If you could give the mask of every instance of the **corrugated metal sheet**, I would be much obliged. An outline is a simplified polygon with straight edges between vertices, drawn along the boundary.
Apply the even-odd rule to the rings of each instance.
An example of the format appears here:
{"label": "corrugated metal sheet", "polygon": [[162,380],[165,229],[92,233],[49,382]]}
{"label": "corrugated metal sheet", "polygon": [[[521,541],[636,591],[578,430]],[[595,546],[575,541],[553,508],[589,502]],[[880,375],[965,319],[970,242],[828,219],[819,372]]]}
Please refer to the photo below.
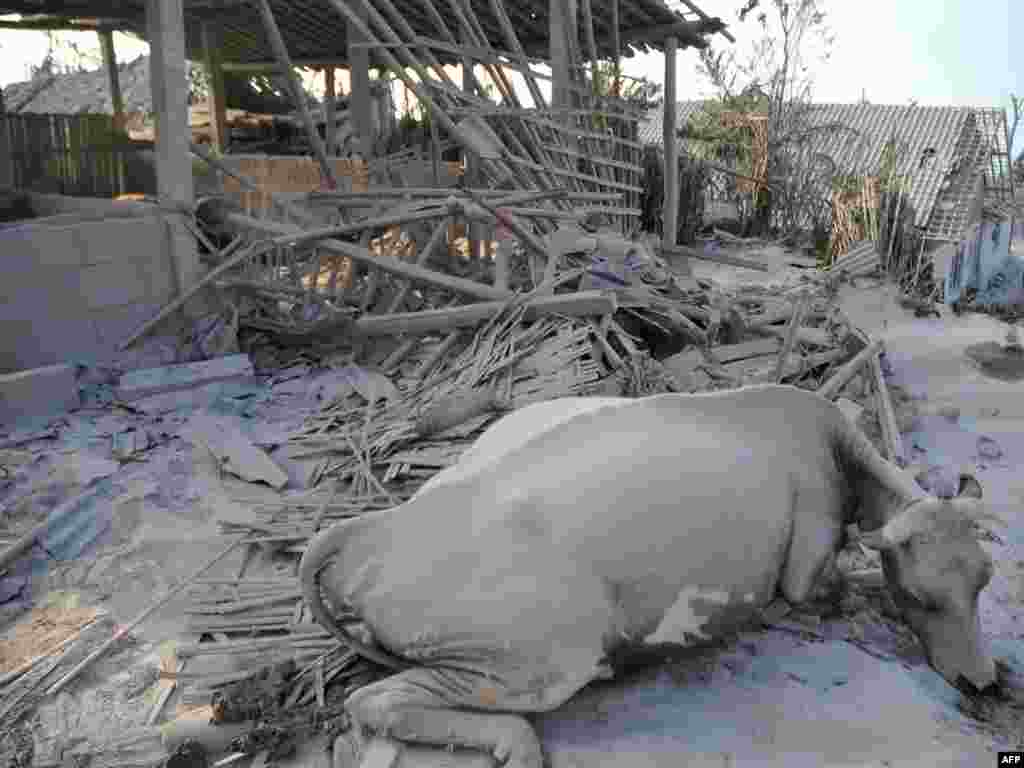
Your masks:
{"label": "corrugated metal sheet", "polygon": [[[988,166],[988,152],[979,148],[978,131],[968,129],[975,124],[974,114],[983,110],[966,107],[896,106],[867,104],[816,104],[810,106],[805,119],[809,127],[818,128],[809,135],[808,151],[830,156],[840,172],[862,175],[879,173],[885,144],[894,137],[900,147],[898,172],[910,176],[912,184],[908,197],[915,210],[915,225],[927,228],[941,196],[961,227],[966,224],[967,213],[974,196],[973,185]],[[661,110],[653,110],[641,126],[640,133],[643,141],[661,144],[662,119]],[[680,126],[701,108],[702,101],[689,101],[678,104],[677,114]],[[960,234],[954,224],[943,236],[956,239]],[[981,162],[986,168],[976,167]]]}
{"label": "corrugated metal sheet", "polygon": [[809,121],[818,126],[841,125],[843,130],[817,132],[811,143],[814,151],[831,156],[840,170],[858,175],[876,174],[881,170],[883,151],[888,140],[896,139],[899,148],[897,172],[910,175],[912,183],[908,198],[916,213],[915,224],[920,227],[927,226],[944,181],[956,166],[964,127],[971,113],[970,108],[831,104],[815,106]]}

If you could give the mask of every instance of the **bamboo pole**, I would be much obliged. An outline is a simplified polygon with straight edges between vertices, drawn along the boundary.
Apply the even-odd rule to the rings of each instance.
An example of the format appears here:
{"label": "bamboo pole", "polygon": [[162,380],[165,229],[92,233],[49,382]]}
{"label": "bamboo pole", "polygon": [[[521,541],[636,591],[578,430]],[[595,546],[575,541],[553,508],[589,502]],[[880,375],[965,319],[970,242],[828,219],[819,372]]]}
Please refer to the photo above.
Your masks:
{"label": "bamboo pole", "polygon": [[332,166],[327,157],[325,148],[310,114],[304,91],[296,74],[285,43],[275,19],[268,0],[257,0],[267,36],[279,65],[288,84],[308,135],[310,143],[324,175],[332,189],[337,188],[337,180]]}
{"label": "bamboo pole", "polygon": [[784,376],[789,358],[797,338],[797,332],[803,319],[808,300],[807,295],[801,296],[793,310],[781,350],[780,350],[773,379],[777,383],[781,383]]}
{"label": "bamboo pole", "polygon": [[112,637],[102,644],[47,690],[47,695],[52,695],[58,693],[112,646],[167,603],[179,592],[188,586],[194,580],[213,567],[229,554],[243,541],[244,537],[240,536],[235,539],[221,552],[188,578],[183,579],[180,583],[166,592],[163,596],[126,625],[119,627]]}
{"label": "bamboo pole", "polygon": [[234,179],[244,188],[256,194],[267,197],[275,205],[287,214],[301,222],[309,224],[315,221],[314,217],[308,212],[301,209],[271,192],[265,190],[250,179],[232,169],[219,159],[210,154],[200,145],[190,141],[190,151],[219,172]]}
{"label": "bamboo pole", "polygon": [[876,339],[871,342],[853,358],[845,364],[828,380],[817,390],[818,394],[830,400],[835,398],[838,393],[859,371],[864,365],[879,354],[883,347],[882,339]]}

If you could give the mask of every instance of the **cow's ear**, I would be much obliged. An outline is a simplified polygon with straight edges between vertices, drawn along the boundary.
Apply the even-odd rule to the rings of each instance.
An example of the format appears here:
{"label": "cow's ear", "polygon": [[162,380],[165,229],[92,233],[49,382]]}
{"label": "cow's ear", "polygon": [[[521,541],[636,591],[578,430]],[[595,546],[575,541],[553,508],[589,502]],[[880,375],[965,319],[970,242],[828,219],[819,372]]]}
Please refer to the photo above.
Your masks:
{"label": "cow's ear", "polygon": [[980,500],[983,496],[982,488],[978,480],[972,474],[966,473],[961,473],[959,478],[958,497],[963,498],[972,498]]}

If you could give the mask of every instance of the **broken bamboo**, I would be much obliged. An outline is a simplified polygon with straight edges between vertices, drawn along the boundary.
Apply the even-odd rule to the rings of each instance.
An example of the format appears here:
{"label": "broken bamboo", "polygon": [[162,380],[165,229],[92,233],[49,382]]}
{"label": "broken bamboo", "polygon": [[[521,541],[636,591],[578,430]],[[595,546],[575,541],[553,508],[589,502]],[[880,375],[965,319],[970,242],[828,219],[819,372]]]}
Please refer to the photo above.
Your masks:
{"label": "broken bamboo", "polygon": [[890,460],[900,464],[905,462],[905,457],[902,440],[887,384],[883,373],[879,356],[875,354],[869,360],[871,375],[878,402],[878,410],[887,456]]}
{"label": "broken bamboo", "polygon": [[[366,248],[334,239],[327,239],[318,243],[318,247],[328,250],[391,273],[407,278],[439,286],[481,300],[492,301],[506,299],[511,294],[481,283],[440,273],[430,269],[403,262],[393,256],[375,255]],[[301,233],[301,230],[293,225],[253,219],[232,213],[229,217],[237,222],[272,234]]]}
{"label": "broken bamboo", "polygon": [[781,383],[785,374],[786,366],[795,344],[807,303],[807,296],[801,296],[795,306],[784,338],[784,342],[779,354],[773,378],[776,383]]}
{"label": "broken bamboo", "polygon": [[164,595],[127,624],[119,627],[111,637],[90,654],[47,690],[47,695],[57,694],[111,647],[167,603],[178,593],[187,587],[195,579],[212,568],[234,550],[246,537],[240,536],[235,539],[221,552],[189,577],[182,580],[179,584],[167,591]]}
{"label": "broken bamboo", "polygon": [[830,400],[834,399],[842,388],[856,375],[864,364],[870,361],[872,357],[877,356],[881,350],[883,345],[881,339],[876,339],[872,341],[853,358],[845,364],[828,380],[817,390],[819,394]]}
{"label": "broken bamboo", "polygon": [[337,179],[309,110],[305,92],[299,80],[268,0],[256,0],[261,14],[266,35],[279,65],[280,71],[289,87],[293,101],[299,113],[315,156],[321,167],[321,171],[332,189],[337,188]]}

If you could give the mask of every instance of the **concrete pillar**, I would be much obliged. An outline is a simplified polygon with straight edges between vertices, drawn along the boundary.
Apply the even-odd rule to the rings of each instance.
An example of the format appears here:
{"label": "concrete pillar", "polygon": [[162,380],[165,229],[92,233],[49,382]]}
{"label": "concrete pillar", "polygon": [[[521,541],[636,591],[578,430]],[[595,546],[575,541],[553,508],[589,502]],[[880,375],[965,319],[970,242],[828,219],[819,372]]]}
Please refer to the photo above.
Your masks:
{"label": "concrete pillar", "polygon": [[113,32],[109,30],[99,30],[97,34],[99,39],[104,65],[108,80],[108,85],[114,118],[115,130],[123,131],[125,125],[124,104],[119,79],[119,73],[113,39]]}
{"label": "concrete pillar", "polygon": [[[191,134],[188,116],[188,83],[185,47],[183,0],[146,0],[147,24],[151,49],[151,89],[153,109],[156,117],[156,137],[155,148],[158,195],[163,205],[191,207],[194,202],[192,159],[189,148]],[[176,280],[176,289],[180,293],[192,286],[203,273],[193,236],[184,228],[181,214],[168,213],[166,217],[166,254]]]}
{"label": "concrete pillar", "polygon": [[337,132],[336,123],[336,92],[335,69],[333,65],[324,68],[325,88],[324,100],[325,116],[325,135],[326,151],[329,157],[335,156],[336,150],[336,136]]}
{"label": "concrete pillar", "polygon": [[[353,118],[355,133],[358,137],[358,147],[365,160],[369,162],[373,157],[373,123],[372,119],[369,72],[369,48],[354,45],[365,40],[351,24],[347,28],[348,59],[351,77],[351,92],[349,104],[350,113]],[[361,20],[368,24],[368,11],[361,1],[356,9]]]}
{"label": "concrete pillar", "polygon": [[678,39],[670,36],[665,42],[665,59],[663,140],[665,160],[663,210],[663,242],[666,249],[677,245],[679,190],[679,164],[677,134],[677,92],[676,83]]}
{"label": "concrete pillar", "polygon": [[226,102],[221,35],[221,31],[215,22],[204,22],[201,28],[204,59],[204,66],[209,82],[208,104],[213,146],[217,152],[223,153],[228,145],[229,137],[226,116]]}

